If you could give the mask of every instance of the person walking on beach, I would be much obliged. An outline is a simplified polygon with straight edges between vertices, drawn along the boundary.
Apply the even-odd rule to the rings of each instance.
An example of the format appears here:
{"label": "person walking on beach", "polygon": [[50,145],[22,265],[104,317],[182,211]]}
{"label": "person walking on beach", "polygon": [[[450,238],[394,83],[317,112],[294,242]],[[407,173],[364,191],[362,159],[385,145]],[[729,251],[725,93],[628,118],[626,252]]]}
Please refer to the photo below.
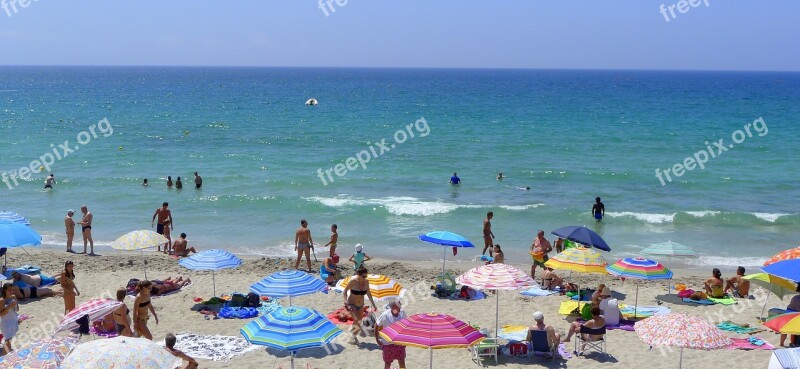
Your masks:
{"label": "person walking on beach", "polygon": [[493,212],[489,211],[486,218],[483,222],[483,231],[484,247],[482,253],[483,256],[486,252],[488,248],[489,251],[489,256],[492,257],[493,246],[493,242],[494,236],[491,230],[491,219],[493,219]]}
{"label": "person walking on beach", "polygon": [[326,247],[330,246],[329,255],[329,257],[333,258],[335,254],[338,240],[338,234],[337,232],[338,228],[337,224],[333,224],[331,227],[331,237],[329,242],[324,246]]}
{"label": "person walking on beach", "polygon": [[181,177],[177,177],[176,185],[176,189],[182,189],[183,187],[183,186],[182,182]]}
{"label": "person walking on beach", "polygon": [[13,292],[13,284],[9,283],[4,283],[0,292],[1,296],[0,297],[0,333],[3,337],[3,350],[0,356],[4,356],[12,351],[12,341],[19,329],[19,323],[18,314],[19,306]]}
{"label": "person walking on beach", "polygon": [[356,278],[352,278],[343,291],[344,303],[345,308],[353,316],[353,323],[350,331],[353,341],[350,343],[358,344],[357,335],[364,334],[361,322],[365,315],[366,309],[365,296],[368,298],[373,309],[377,310],[376,305],[373,299],[367,278],[368,276],[368,270],[362,266],[356,272]]}
{"label": "person walking on beach", "polygon": [[76,304],[76,296],[81,295],[74,282],[75,278],[74,269],[74,263],[70,260],[66,260],[64,270],[61,274],[60,281],[63,291],[62,295],[64,300],[65,311],[65,315],[74,309]]}
{"label": "person walking on beach", "polygon": [[171,176],[168,176],[167,181],[167,185],[168,189],[171,189],[173,186],[173,182]]}
{"label": "person walking on beach", "polygon": [[389,308],[378,317],[374,331],[377,344],[381,348],[382,352],[383,360],[385,364],[384,369],[390,369],[393,362],[397,360],[400,368],[405,368],[406,349],[405,346],[397,345],[392,344],[382,339],[379,334],[381,330],[391,324],[406,318],[406,313],[401,308],[401,303],[399,299],[395,299],[390,303]]}
{"label": "person walking on beach", "polygon": [[306,220],[302,218],[301,223],[301,227],[297,229],[295,239],[295,250],[297,253],[297,259],[294,268],[298,269],[302,256],[305,255],[309,272],[312,272],[310,257],[311,248],[313,247],[313,241],[310,230],[307,228],[308,224]]}
{"label": "person walking on beach", "polygon": [[47,178],[46,176],[45,182],[44,189],[52,189],[54,184],[56,183],[55,179],[54,178],[54,174],[51,173]]}
{"label": "person walking on beach", "polygon": [[201,189],[202,185],[202,177],[197,173],[199,172],[194,172],[194,176],[195,176],[194,180],[196,188],[197,189]]}
{"label": "person walking on beach", "polygon": [[176,255],[180,257],[184,257],[188,256],[190,252],[193,253],[198,253],[194,247],[188,247],[188,242],[186,239],[187,236],[186,233],[181,233],[179,239],[174,242],[173,247],[173,255]]}
{"label": "person walking on beach", "polygon": [[536,237],[533,242],[530,249],[530,253],[532,257],[533,262],[531,268],[531,278],[535,279],[535,273],[537,265],[544,267],[549,258],[548,253],[552,251],[552,246],[548,240],[544,236],[544,230],[539,230]]}
{"label": "person walking on beach", "polygon": [[605,209],[604,205],[601,201],[601,197],[596,197],[595,199],[596,201],[592,208],[592,213],[594,217],[598,222],[601,221],[604,216]]}
{"label": "person walking on beach", "polygon": [[461,182],[460,178],[458,177],[457,173],[454,172],[449,182],[451,185],[458,186]]}
{"label": "person walking on beach", "polygon": [[[153,227],[157,217],[158,221],[156,231],[159,234],[164,235],[164,230],[165,226],[169,227],[174,230],[173,220],[171,212],[168,208],[169,206],[168,202],[163,202],[161,208],[156,209],[151,220],[151,228]],[[171,242],[169,241],[165,245],[165,252],[167,252]],[[158,251],[161,251],[161,245],[158,246]],[[169,224],[165,223],[169,219]]]}
{"label": "person walking on beach", "polygon": [[74,236],[75,226],[76,224],[73,218],[72,218],[74,214],[74,210],[69,209],[65,218],[64,217],[66,236],[67,236],[66,251],[71,253],[73,252],[72,247]]}
{"label": "person walking on beach", "polygon": [[83,237],[84,249],[83,253],[86,254],[87,250],[87,242],[90,247],[90,251],[89,255],[94,255],[93,249],[92,228],[93,214],[88,211],[88,207],[85,205],[81,205],[81,211],[83,215],[82,219],[79,223],[82,227],[82,233]]}
{"label": "person walking on beach", "polygon": [[134,329],[140,336],[150,340],[152,340],[152,335],[147,326],[147,322],[149,319],[149,312],[153,314],[156,324],[158,324],[159,320],[150,297],[152,282],[145,280],[139,282],[136,288],[137,295],[134,302],[133,318],[134,324]]}

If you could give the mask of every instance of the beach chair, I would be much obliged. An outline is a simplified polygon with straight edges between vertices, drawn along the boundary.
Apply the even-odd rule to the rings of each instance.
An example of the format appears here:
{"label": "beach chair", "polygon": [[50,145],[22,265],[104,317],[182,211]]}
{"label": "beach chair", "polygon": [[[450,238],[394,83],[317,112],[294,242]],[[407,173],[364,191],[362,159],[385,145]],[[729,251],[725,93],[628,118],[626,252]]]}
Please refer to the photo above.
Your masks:
{"label": "beach chair", "polygon": [[547,354],[551,356],[553,362],[555,362],[556,357],[558,354],[558,347],[559,343],[556,343],[552,346],[550,345],[548,337],[547,331],[537,330],[529,330],[531,339],[529,342],[532,350],[534,354],[538,353],[542,353]]}
{"label": "beach chair", "polygon": [[[600,328],[589,328],[585,326],[581,326],[579,332],[576,336],[575,342],[574,353],[579,356],[582,355],[588,351],[595,351],[600,353],[607,354],[606,347],[606,327],[604,326]],[[584,340],[584,335],[593,336],[602,336],[598,339],[590,340]]]}
{"label": "beach chair", "polygon": [[482,358],[489,357],[493,357],[496,365],[498,364],[498,359],[499,343],[497,338],[489,338],[487,337],[479,343],[472,347],[473,359],[478,365],[482,365]]}

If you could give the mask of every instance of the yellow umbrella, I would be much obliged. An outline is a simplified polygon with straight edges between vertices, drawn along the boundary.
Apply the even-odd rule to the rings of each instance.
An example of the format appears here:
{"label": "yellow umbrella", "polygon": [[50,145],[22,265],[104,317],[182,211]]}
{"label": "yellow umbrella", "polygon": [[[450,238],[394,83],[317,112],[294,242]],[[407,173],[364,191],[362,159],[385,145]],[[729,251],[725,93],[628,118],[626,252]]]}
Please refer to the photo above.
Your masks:
{"label": "yellow umbrella", "polygon": [[[744,276],[744,278],[768,290],[770,294],[774,294],[782,300],[786,294],[796,294],[797,285],[795,283],[783,278],[765,273],[755,273],[750,275]],[[761,318],[763,319],[764,311],[767,305],[766,300],[763,309],[762,307]]]}
{"label": "yellow umbrella", "polygon": [[568,249],[556,255],[546,262],[545,266],[555,269],[573,271],[583,273],[587,273],[608,274],[606,267],[608,264],[599,252],[592,249],[581,247]]}
{"label": "yellow umbrella", "polygon": [[[369,274],[367,278],[371,294],[375,300],[382,300],[397,297],[402,297],[405,292],[405,288],[395,280],[384,275]],[[350,276],[340,281],[337,285],[341,288],[344,289],[355,276]]]}
{"label": "yellow umbrella", "polygon": [[[141,250],[143,258],[144,259],[143,249],[154,248],[169,241],[164,236],[155,232],[147,230],[138,230],[136,231],[130,232],[120,237],[111,244],[112,248],[125,251],[132,251]],[[146,266],[143,262],[145,279],[147,279],[146,270]]]}

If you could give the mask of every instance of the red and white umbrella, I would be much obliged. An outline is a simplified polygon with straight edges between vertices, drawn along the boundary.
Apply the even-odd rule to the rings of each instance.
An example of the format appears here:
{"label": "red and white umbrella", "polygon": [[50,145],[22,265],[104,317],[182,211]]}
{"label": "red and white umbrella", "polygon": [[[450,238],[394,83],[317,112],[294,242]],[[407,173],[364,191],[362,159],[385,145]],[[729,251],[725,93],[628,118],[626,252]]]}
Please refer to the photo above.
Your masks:
{"label": "red and white umbrella", "polygon": [[[456,282],[476,289],[484,290],[517,290],[524,287],[530,287],[538,284],[526,273],[510,265],[501,263],[496,263],[476,267],[457,277]],[[496,330],[495,335],[499,334],[499,296],[496,296]]]}
{"label": "red and white umbrella", "polygon": [[75,329],[79,327],[79,323],[75,322],[84,316],[88,315],[90,322],[104,318],[107,315],[111,313],[117,308],[123,304],[122,302],[110,299],[105,299],[99,298],[97,299],[93,299],[80,305],[67,314],[60,322],[54,333],[57,333],[62,331]]}

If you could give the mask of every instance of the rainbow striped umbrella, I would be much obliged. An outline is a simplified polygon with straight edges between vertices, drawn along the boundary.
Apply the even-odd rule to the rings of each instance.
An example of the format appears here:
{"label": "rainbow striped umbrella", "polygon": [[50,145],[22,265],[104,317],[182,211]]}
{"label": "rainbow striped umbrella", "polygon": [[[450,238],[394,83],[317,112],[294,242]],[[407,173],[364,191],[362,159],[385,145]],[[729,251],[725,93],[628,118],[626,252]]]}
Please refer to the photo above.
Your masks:
{"label": "rainbow striped umbrella", "polygon": [[786,250],[774,255],[762,265],[767,266],[781,261],[800,258],[800,247]]}
{"label": "rainbow striped umbrella", "polygon": [[[500,264],[489,264],[476,267],[470,270],[456,278],[456,283],[478,289],[499,290],[515,290],[536,285],[536,282],[526,273],[508,264],[498,263]],[[496,296],[496,335],[499,334],[499,296]]]}
{"label": "rainbow striped umbrella", "polygon": [[642,253],[652,255],[658,255],[672,257],[695,257],[696,253],[691,249],[684,245],[670,241],[665,242],[653,244],[647,248],[642,251]]}
{"label": "rainbow striped umbrella", "polygon": [[124,303],[113,299],[96,298],[86,302],[80,305],[71,311],[60,321],[58,326],[54,332],[54,334],[62,331],[75,329],[79,327],[77,320],[88,314],[90,322],[104,318],[107,315],[111,313]]}
{"label": "rainbow striped umbrella", "polygon": [[578,247],[565,250],[551,258],[544,264],[548,267],[555,269],[573,271],[583,273],[588,273],[607,274],[606,267],[607,263],[600,253],[591,249],[582,247]]}
{"label": "rainbow striped umbrella", "polygon": [[[402,298],[406,291],[406,289],[399,283],[393,279],[383,275],[369,274],[367,278],[369,285],[370,292],[374,299],[379,300],[384,300],[397,297]],[[344,289],[355,276],[351,276],[342,280],[338,283],[338,287]]]}
{"label": "rainbow striped umbrella", "polygon": [[281,307],[272,312],[264,315],[244,326],[240,332],[250,344],[262,345],[280,350],[291,351],[292,368],[294,368],[294,356],[296,351],[302,349],[322,347],[327,345],[342,332],[342,331],[316,310],[299,307]]}
{"label": "rainbow striped umbrella", "polygon": [[654,316],[635,323],[635,330],[643,342],[650,346],[669,346],[681,348],[680,361],[680,367],[682,367],[683,348],[710,351],[729,347],[732,343],[729,337],[706,319],[699,317],[682,314],[668,314],[660,316]]}
{"label": "rainbow striped umbrella", "polygon": [[448,315],[431,313],[414,315],[391,324],[379,331],[380,336],[392,344],[422,348],[430,348],[430,368],[433,368],[433,349],[464,348],[477,344],[486,337],[469,324]]}
{"label": "rainbow striped umbrella", "polygon": [[779,333],[784,334],[796,335],[800,334],[800,313],[796,312],[792,313],[782,314],[769,319],[762,324],[772,330]]}
{"label": "rainbow striped umbrella", "polygon": [[[634,258],[625,258],[607,267],[606,270],[611,274],[619,277],[646,280],[671,279],[674,273],[661,264],[655,261],[639,257]],[[634,310],[634,320],[637,316],[638,294],[639,285],[637,281],[636,286],[636,294]]]}
{"label": "rainbow striped umbrella", "polygon": [[251,286],[250,291],[261,296],[267,296],[275,298],[288,297],[291,306],[291,297],[306,295],[316,293],[321,291],[326,292],[328,287],[324,281],[305,272],[297,270],[286,270],[274,273]]}

